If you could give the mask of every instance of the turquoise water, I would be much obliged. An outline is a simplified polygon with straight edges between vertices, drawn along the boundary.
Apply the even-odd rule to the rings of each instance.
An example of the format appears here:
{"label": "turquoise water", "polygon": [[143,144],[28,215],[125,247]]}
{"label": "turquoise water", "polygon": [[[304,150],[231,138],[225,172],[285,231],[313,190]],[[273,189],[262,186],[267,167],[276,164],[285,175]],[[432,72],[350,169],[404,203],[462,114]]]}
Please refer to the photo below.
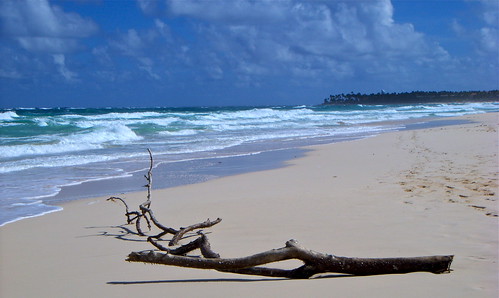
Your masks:
{"label": "turquoise water", "polygon": [[194,161],[248,156],[320,142],[331,142],[370,136],[389,131],[404,129],[404,124],[386,124],[386,121],[401,121],[409,119],[419,119],[423,121],[429,117],[447,117],[499,111],[499,103],[469,103],[465,104],[399,105],[364,106],[360,105],[338,106],[248,107],[198,108],[128,108],[82,109],[76,108],[0,110],[0,225],[23,218],[60,210],[57,206],[52,205],[60,190],[71,185],[84,185],[90,181],[109,180],[132,176],[148,166],[147,147],[154,152],[156,164],[177,164],[179,169],[186,170],[181,165]]}

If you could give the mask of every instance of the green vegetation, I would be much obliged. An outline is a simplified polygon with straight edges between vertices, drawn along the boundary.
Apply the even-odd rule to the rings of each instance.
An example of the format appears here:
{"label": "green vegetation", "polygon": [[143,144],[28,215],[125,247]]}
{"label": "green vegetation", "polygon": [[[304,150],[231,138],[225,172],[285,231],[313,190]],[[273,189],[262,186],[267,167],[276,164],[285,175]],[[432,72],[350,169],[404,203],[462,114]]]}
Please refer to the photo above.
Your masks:
{"label": "green vegetation", "polygon": [[370,105],[385,104],[400,104],[437,103],[462,102],[470,102],[499,101],[499,90],[493,90],[491,91],[462,91],[458,92],[444,91],[437,92],[433,91],[430,92],[418,91],[399,93],[385,93],[384,91],[374,94],[365,94],[355,93],[331,95],[323,100],[325,105],[350,104],[366,104]]}

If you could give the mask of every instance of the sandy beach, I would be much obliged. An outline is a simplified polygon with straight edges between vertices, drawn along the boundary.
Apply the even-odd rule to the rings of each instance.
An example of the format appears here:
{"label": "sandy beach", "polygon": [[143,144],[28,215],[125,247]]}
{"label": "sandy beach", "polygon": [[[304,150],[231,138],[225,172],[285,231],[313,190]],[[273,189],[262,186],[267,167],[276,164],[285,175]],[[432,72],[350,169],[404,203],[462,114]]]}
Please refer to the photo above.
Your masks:
{"label": "sandy beach", "polygon": [[[224,257],[240,257],[283,246],[288,239],[295,239],[309,249],[341,256],[362,257],[387,257],[455,254],[451,274],[418,273],[357,277],[329,274],[308,280],[287,280],[230,274],[220,272],[124,262],[128,253],[153,248],[143,239],[126,233],[120,226],[125,223],[124,210],[121,205],[105,201],[107,197],[93,198],[66,203],[63,211],[12,223],[0,228],[0,297],[132,297],[136,296],[217,297],[369,297],[498,297],[498,113],[461,117],[473,123],[389,133],[361,140],[309,147],[306,156],[289,161],[283,168],[230,176],[201,183],[160,190],[153,190],[151,206],[162,223],[176,228],[218,217],[224,219],[207,234],[214,250]],[[115,195],[124,197],[133,209],[145,200],[145,192],[122,194],[118,188]],[[282,266],[296,266],[299,262],[291,262]]]}

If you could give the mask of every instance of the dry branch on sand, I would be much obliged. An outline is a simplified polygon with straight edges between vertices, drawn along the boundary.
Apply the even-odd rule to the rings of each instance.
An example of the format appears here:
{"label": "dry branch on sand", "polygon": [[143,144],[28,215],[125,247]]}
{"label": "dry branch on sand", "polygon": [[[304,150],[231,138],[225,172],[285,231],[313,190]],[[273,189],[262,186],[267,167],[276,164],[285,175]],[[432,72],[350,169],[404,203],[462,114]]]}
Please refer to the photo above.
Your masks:
{"label": "dry branch on sand", "polygon": [[[436,274],[450,272],[450,266],[453,259],[453,255],[391,258],[355,258],[343,257],[312,251],[304,248],[294,240],[287,241],[284,247],[241,258],[221,258],[219,254],[213,251],[207,237],[200,229],[209,228],[221,222],[220,218],[213,221],[209,220],[182,228],[176,229],[162,225],[155,217],[151,207],[151,198],[153,159],[152,152],[148,149],[150,160],[150,167],[145,177],[147,181],[147,200],[139,206],[140,211],[130,211],[128,206],[124,200],[118,197],[111,197],[107,200],[122,202],[126,210],[127,224],[135,224],[138,235],[143,236],[160,251],[150,250],[130,253],[126,261],[139,262],[203,269],[213,269],[218,271],[241,274],[300,279],[309,278],[316,274],[323,273],[339,273],[355,275],[365,275],[396,274],[422,271]],[[262,267],[258,266],[290,259],[297,259],[302,261],[303,265],[294,269],[285,269]],[[153,225],[161,231],[154,235],[146,235],[141,227],[144,220],[147,224],[149,232]],[[180,241],[187,238],[186,234],[192,234],[195,230],[197,238],[189,243],[179,245]],[[164,236],[169,234],[173,235],[167,248],[160,243]],[[187,254],[197,249],[201,251],[202,257],[196,256],[191,256]]]}

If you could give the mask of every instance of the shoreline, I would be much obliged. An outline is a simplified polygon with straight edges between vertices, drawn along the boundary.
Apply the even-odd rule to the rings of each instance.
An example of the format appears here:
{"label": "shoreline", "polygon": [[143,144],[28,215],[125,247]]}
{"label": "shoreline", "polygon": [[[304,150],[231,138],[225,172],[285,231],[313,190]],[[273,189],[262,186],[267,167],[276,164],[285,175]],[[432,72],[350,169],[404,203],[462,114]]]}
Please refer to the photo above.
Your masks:
{"label": "shoreline", "polygon": [[[380,122],[363,125],[394,127],[394,130],[383,131],[372,135],[362,136],[338,137],[334,139],[309,139],[304,142],[300,141],[295,144],[285,145],[279,145],[283,148],[270,148],[266,150],[238,155],[233,155],[206,157],[169,162],[155,163],[155,173],[160,178],[156,184],[156,189],[161,189],[204,182],[210,180],[232,175],[279,168],[285,166],[286,162],[304,155],[306,151],[306,147],[314,145],[330,144],[371,137],[388,132],[430,128],[451,125],[464,124],[468,122],[457,117],[448,118],[435,116],[422,118]],[[33,198],[24,205],[42,205],[45,210],[37,214],[29,214],[1,223],[0,227],[23,219],[41,216],[62,210],[61,206],[67,202],[85,199],[91,197],[114,195],[117,188],[122,193],[140,191],[144,172],[148,161],[144,160],[144,169],[140,171],[135,171],[122,176],[93,179],[87,181],[77,182],[62,186],[57,186],[59,190],[57,194],[38,197]]]}
{"label": "shoreline", "polygon": [[[284,167],[286,162],[295,158],[301,157],[305,154],[306,150],[301,147],[272,150],[249,154],[220,157],[209,157],[192,160],[168,163],[162,163],[154,166],[154,172],[160,175],[154,175],[160,178],[156,182],[159,186],[155,185],[158,190],[199,183],[228,176],[267,170]],[[97,197],[116,195],[116,190],[119,189],[119,193],[139,192],[143,183],[143,175],[146,167],[144,163],[144,170],[133,173],[128,176],[107,178],[100,179],[82,182],[60,187],[61,189],[56,195],[50,196],[44,196],[33,200],[33,204],[40,203],[51,209],[38,214],[28,215],[1,223],[0,228],[9,224],[26,219],[43,216],[55,212],[64,211],[63,206],[68,203],[81,200]],[[190,180],[175,181],[171,182],[168,169],[186,162],[196,162],[200,164],[190,174],[195,177]],[[43,202],[43,198],[51,198],[50,202]],[[95,194],[95,188],[99,189]],[[208,174],[201,174],[206,171]]]}
{"label": "shoreline", "polygon": [[[451,297],[493,297],[498,294],[497,274],[498,250],[497,209],[497,143],[498,113],[459,117],[473,123],[385,133],[369,138],[331,144],[305,147],[305,156],[287,161],[285,167],[228,176],[201,183],[153,190],[152,206],[158,219],[164,224],[175,227],[184,226],[210,218],[223,217],[222,223],[210,229],[209,237],[213,249],[225,257],[243,256],[283,246],[285,241],[294,238],[311,250],[355,257],[386,257],[449,254],[456,254],[451,274],[439,275],[421,273],[360,277],[332,277],[293,281],[228,274],[212,271],[127,263],[124,259],[128,252],[151,249],[149,244],[128,234],[118,226],[125,222],[122,206],[108,202],[102,197],[73,201],[62,204],[64,211],[15,222],[0,228],[1,245],[0,250],[0,294],[5,297],[96,296],[114,297],[139,294],[158,295],[166,293],[188,297],[252,296],[299,297],[306,292],[313,296],[326,296],[334,289],[337,295],[344,297],[366,296],[375,297],[397,296],[414,297],[432,296]],[[145,191],[124,195],[132,209],[145,200]]]}

